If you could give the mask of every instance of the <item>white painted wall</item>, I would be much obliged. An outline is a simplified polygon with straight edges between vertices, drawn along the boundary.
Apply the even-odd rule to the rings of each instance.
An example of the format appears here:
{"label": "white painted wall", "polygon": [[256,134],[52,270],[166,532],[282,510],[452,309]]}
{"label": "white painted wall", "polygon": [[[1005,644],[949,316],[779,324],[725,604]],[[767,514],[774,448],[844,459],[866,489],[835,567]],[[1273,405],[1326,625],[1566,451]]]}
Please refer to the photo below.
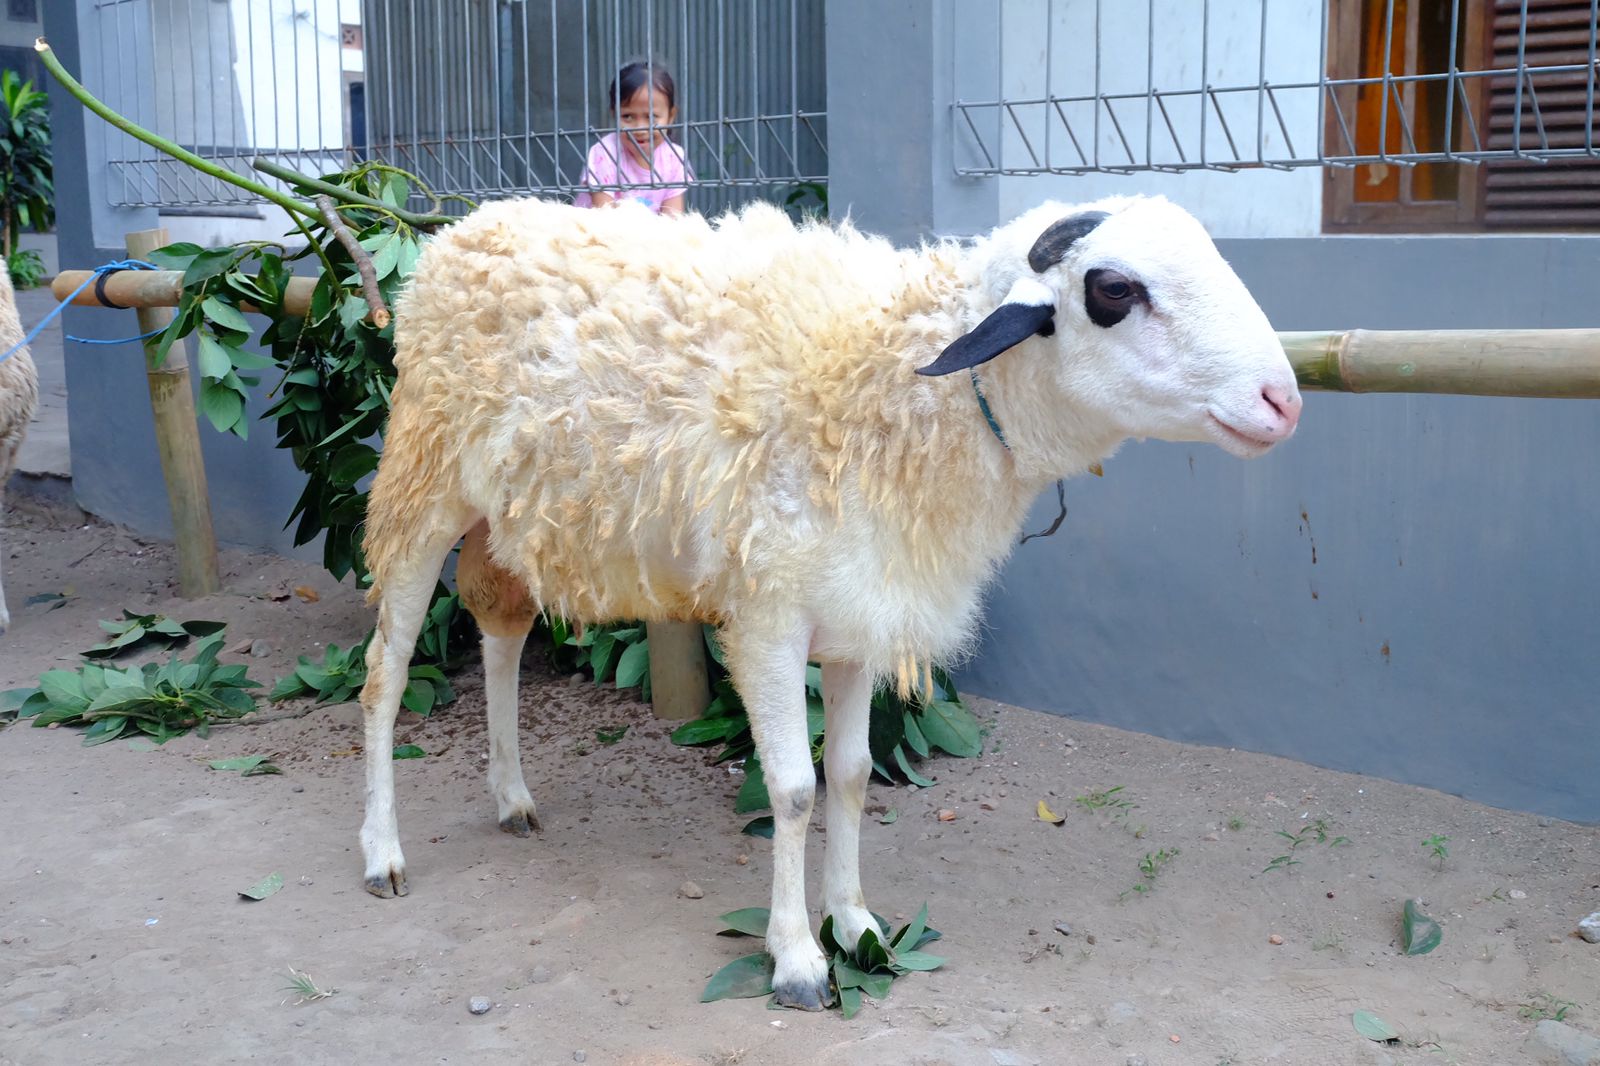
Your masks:
{"label": "white painted wall", "polygon": [[[1096,44],[1099,40],[1098,92],[1142,95],[1112,104],[1127,147],[1105,109],[1087,103],[1062,106],[1083,154],[1073,145],[1059,114],[1049,117],[1043,104],[1016,108],[1017,123],[1005,122],[1001,148],[1005,166],[1080,165],[1085,157],[1106,167],[1133,162],[1171,165],[1200,159],[1203,131],[1206,159],[1223,163],[1236,157],[1213,105],[1202,108],[1199,94],[1166,102],[1179,150],[1159,108],[1141,96],[1152,88],[1170,90],[1315,82],[1319,74],[1322,0],[1211,0],[1202,35],[1204,4],[1191,0],[1004,0],[999,35],[1003,56],[1000,87],[1008,100],[1096,94]],[[1218,236],[1306,236],[1321,232],[1321,169],[1308,167],[1289,171],[1209,172],[1001,176],[1000,215],[1008,219],[1044,199],[1079,201],[1123,193],[1161,193],[1189,208]],[[1238,155],[1250,160],[1313,156],[1318,143],[1316,89],[1279,89],[1277,98],[1287,136],[1267,103],[1258,118],[1259,91],[1231,94],[1218,98]],[[995,86],[961,85],[962,96],[994,98]]]}
{"label": "white painted wall", "polygon": [[231,0],[235,76],[250,143],[259,148],[293,152],[321,148],[343,149],[344,143],[342,50],[339,36],[343,4],[338,0]]}

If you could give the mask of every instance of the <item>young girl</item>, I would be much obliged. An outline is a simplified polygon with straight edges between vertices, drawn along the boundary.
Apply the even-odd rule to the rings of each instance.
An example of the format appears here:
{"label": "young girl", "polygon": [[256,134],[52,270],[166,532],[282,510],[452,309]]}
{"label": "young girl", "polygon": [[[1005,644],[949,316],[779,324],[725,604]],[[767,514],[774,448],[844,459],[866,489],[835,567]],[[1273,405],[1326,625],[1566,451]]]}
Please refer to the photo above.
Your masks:
{"label": "young girl", "polygon": [[[576,206],[601,208],[618,200],[636,200],[660,214],[681,214],[685,209],[687,183],[692,177],[683,149],[668,138],[667,127],[676,120],[675,85],[669,71],[659,65],[635,62],[623,67],[608,89],[612,111],[620,131],[605,134],[589,151],[582,182],[591,189],[575,196]],[[595,186],[645,186],[604,192]]]}

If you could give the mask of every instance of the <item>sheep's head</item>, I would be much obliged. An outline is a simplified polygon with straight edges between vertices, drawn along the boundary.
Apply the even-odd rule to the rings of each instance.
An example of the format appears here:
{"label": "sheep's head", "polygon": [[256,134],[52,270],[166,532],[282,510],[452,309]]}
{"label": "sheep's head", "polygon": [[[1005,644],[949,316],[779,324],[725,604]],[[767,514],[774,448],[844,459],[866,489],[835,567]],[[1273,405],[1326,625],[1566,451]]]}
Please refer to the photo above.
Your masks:
{"label": "sheep's head", "polygon": [[1212,441],[1238,457],[1255,457],[1294,433],[1302,405],[1295,378],[1270,323],[1194,217],[1160,198],[1125,198],[1074,209],[1046,204],[1000,229],[989,242],[985,280],[995,310],[918,373],[944,374],[978,365],[1022,344],[1010,359],[1037,362],[1023,376],[1093,409],[1123,436]]}

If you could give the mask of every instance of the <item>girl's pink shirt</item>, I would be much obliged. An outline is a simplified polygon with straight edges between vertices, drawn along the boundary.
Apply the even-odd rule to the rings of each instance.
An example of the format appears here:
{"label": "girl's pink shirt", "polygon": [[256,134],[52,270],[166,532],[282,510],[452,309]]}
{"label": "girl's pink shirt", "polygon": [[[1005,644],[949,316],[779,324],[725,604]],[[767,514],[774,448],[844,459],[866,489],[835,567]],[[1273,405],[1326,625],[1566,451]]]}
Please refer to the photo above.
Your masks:
{"label": "girl's pink shirt", "polygon": [[[629,199],[641,202],[658,214],[664,202],[687,191],[686,183],[692,176],[681,146],[665,139],[653,152],[653,171],[640,165],[624,148],[617,133],[613,132],[603,136],[589,151],[583,178],[584,184],[590,187],[629,184],[649,184],[647,188],[629,188],[618,190],[596,189],[608,193],[617,199]],[[573,202],[580,207],[592,207],[592,195],[586,191],[577,194]]]}

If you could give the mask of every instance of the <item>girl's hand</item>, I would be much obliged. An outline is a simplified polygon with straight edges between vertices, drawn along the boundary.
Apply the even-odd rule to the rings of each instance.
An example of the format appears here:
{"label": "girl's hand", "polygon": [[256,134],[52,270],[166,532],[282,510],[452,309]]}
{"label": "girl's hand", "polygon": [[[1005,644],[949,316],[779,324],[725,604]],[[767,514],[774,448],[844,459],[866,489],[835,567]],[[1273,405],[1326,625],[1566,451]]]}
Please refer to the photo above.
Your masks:
{"label": "girl's hand", "polygon": [[600,208],[605,207],[613,203],[615,199],[615,195],[609,192],[595,191],[590,194],[591,198],[590,203],[591,208]]}
{"label": "girl's hand", "polygon": [[686,193],[680,193],[662,202],[659,212],[662,215],[683,215],[686,208]]}

